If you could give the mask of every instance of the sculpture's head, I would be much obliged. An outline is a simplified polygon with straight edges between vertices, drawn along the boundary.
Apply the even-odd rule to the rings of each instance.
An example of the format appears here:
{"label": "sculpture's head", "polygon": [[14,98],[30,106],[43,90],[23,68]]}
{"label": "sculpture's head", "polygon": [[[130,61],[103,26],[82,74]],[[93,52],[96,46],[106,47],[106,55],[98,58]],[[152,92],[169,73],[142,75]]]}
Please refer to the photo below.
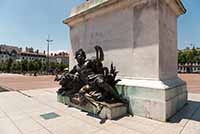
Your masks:
{"label": "sculpture's head", "polygon": [[76,51],[75,56],[76,61],[77,59],[78,64],[83,64],[85,62],[86,58],[86,54],[84,50],[82,49],[78,49],[80,50]]}

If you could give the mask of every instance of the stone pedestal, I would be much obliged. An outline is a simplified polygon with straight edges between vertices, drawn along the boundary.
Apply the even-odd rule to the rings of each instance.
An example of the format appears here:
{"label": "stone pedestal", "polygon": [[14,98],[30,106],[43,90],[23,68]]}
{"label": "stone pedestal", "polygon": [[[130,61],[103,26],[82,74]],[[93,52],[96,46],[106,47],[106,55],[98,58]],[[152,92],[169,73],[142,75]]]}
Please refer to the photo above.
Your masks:
{"label": "stone pedestal", "polygon": [[118,84],[118,89],[129,101],[129,111],[130,113],[158,120],[165,121],[179,110],[187,101],[187,96],[186,83],[179,79],[177,75],[177,17],[185,13],[186,11],[180,0],[90,0],[73,9],[70,16],[63,22],[69,26],[70,26],[71,46],[70,67],[72,68],[75,63],[74,56],[75,51],[82,47],[87,53],[88,57],[91,57],[95,55],[94,46],[99,45],[102,47],[105,53],[105,59],[104,64],[109,67],[112,61],[119,71],[119,77],[123,80]]}
{"label": "stone pedestal", "polygon": [[102,102],[102,103],[99,102],[103,107],[101,111],[99,112],[97,108],[98,107],[96,107],[92,104],[88,102],[83,105],[76,104],[73,102],[72,101],[72,97],[66,96],[62,96],[58,94],[57,97],[58,102],[65,104],[69,106],[72,106],[79,109],[89,113],[98,117],[102,119],[111,119],[109,120],[117,119],[126,115],[127,115],[127,105],[123,103],[115,103],[111,104]]}

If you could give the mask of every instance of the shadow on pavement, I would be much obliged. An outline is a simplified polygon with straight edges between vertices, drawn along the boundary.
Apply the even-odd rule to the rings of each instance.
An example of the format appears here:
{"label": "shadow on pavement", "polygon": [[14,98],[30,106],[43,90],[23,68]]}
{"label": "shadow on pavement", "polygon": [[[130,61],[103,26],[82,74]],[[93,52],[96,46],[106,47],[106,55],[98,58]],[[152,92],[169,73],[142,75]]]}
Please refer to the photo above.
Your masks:
{"label": "shadow on pavement", "polygon": [[200,122],[200,102],[196,101],[193,101],[189,100],[187,104],[176,114],[170,119],[169,120],[168,122],[171,123],[179,123],[181,120],[186,119],[187,119]]}
{"label": "shadow on pavement", "polygon": [[0,85],[0,92],[7,92],[10,91],[6,89],[1,87]]}

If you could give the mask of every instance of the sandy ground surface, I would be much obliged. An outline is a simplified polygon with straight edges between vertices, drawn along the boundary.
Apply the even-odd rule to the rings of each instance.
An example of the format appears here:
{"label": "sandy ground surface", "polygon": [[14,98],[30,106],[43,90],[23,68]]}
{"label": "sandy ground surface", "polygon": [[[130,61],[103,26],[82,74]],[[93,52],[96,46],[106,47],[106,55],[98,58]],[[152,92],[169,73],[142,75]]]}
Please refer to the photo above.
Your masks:
{"label": "sandy ground surface", "polygon": [[56,77],[51,75],[47,76],[33,76],[25,75],[27,76],[15,74],[0,74],[0,86],[8,88],[12,90],[25,90],[34,89],[51,88],[59,88],[59,86],[58,82],[55,82],[54,79]]}
{"label": "sandy ground surface", "polygon": [[[34,76],[27,76],[15,74],[0,74],[0,86],[5,87],[16,90],[23,90],[34,89],[51,88],[59,88],[59,83],[54,81],[55,76]],[[200,93],[200,74],[179,74],[179,77],[185,81],[187,82],[188,91],[192,93]]]}
{"label": "sandy ground surface", "polygon": [[179,74],[179,77],[183,80],[187,82],[187,88],[190,93],[200,93],[200,74]]}

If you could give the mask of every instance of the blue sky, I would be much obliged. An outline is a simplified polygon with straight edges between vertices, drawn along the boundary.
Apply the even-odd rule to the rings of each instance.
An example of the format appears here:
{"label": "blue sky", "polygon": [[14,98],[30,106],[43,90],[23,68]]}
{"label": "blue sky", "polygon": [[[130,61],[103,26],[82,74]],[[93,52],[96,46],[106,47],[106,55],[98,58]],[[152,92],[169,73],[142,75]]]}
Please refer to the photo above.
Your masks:
{"label": "blue sky", "polygon": [[178,23],[178,47],[180,48],[184,48],[188,46],[190,47],[189,43],[190,44],[192,44],[196,47],[200,47],[200,13],[200,7],[199,9],[200,4],[200,0],[183,0],[184,5],[187,10],[187,13],[184,15],[180,17],[179,16]]}
{"label": "blue sky", "polygon": [[[46,50],[47,45],[46,40],[49,33],[54,41],[50,47],[51,51],[58,51],[63,50],[68,51],[70,43],[69,36],[69,28],[61,22],[68,16],[71,9],[75,6],[85,1],[83,0],[0,0],[0,44],[8,44],[15,45],[20,47],[31,46],[36,49],[42,50]],[[194,43],[195,45],[200,47],[200,27],[197,25],[200,21],[200,13],[199,15],[200,10],[198,6],[200,5],[200,0],[183,0],[184,4],[188,11],[184,16],[179,17],[178,24],[178,47],[183,48],[187,46],[191,43]]]}

